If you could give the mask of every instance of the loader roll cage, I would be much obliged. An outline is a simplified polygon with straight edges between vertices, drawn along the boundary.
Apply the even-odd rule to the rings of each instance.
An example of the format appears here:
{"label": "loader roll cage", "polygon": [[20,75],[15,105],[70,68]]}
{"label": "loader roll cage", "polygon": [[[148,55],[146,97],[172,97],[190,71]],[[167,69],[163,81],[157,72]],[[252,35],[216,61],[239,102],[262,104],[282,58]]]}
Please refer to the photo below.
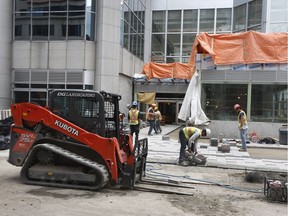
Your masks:
{"label": "loader roll cage", "polygon": [[88,131],[99,135],[106,138],[115,137],[119,139],[120,134],[119,130],[120,126],[119,115],[119,100],[121,100],[121,96],[114,94],[109,93],[102,91],[99,92],[82,90],[53,90],[49,96],[49,107],[51,111],[63,118]]}

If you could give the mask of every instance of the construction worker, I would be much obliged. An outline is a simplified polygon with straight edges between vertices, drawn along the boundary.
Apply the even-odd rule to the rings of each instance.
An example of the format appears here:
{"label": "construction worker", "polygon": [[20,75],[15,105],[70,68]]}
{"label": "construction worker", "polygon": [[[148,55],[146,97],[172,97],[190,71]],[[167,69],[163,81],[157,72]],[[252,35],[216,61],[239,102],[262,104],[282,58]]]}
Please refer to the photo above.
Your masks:
{"label": "construction worker", "polygon": [[155,115],[155,126],[156,130],[158,133],[162,133],[162,130],[160,125],[161,123],[162,117],[161,113],[158,108],[159,107],[155,107],[154,109]]}
{"label": "construction worker", "polygon": [[155,132],[155,134],[159,134],[158,133],[155,126],[155,114],[154,109],[156,106],[156,104],[154,103],[152,104],[150,104],[148,109],[146,113],[146,118],[148,122],[150,127],[148,133],[148,135],[152,135],[151,133],[153,129]]}
{"label": "construction worker", "polygon": [[241,151],[246,151],[246,135],[248,127],[247,118],[246,113],[242,110],[240,105],[239,104],[235,104],[234,107],[234,112],[235,110],[238,114],[237,121],[238,119],[238,128],[240,132],[241,141],[242,147],[238,150]]}
{"label": "construction worker", "polygon": [[202,137],[206,137],[210,135],[211,134],[211,130],[207,128],[205,128],[202,130],[198,128],[190,126],[186,126],[188,127],[185,127],[179,131],[179,136],[180,144],[181,144],[180,148],[179,165],[183,166],[187,166],[190,164],[186,161],[185,160],[185,152],[187,144],[188,146],[188,151],[189,153],[193,153],[195,156],[197,153],[197,144],[198,140],[202,135]]}
{"label": "construction worker", "polygon": [[140,117],[139,113],[140,113],[138,109],[137,108],[138,104],[137,101],[133,101],[132,106],[129,111],[128,117],[130,128],[130,134],[133,138],[133,134],[135,133],[135,143],[134,143],[135,145],[138,141],[140,129]]}

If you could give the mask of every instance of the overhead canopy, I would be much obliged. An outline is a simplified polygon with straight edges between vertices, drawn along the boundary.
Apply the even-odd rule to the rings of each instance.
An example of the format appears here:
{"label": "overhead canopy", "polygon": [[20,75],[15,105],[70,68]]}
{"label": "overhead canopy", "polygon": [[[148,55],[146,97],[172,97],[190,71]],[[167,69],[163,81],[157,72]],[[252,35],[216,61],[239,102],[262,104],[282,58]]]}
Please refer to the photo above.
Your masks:
{"label": "overhead canopy", "polygon": [[191,79],[193,74],[191,70],[191,67],[187,64],[177,62],[173,63],[158,63],[150,62],[146,64],[145,64],[142,69],[142,73],[146,75],[148,79],[158,78],[159,79],[171,78],[176,79]]}
{"label": "overhead canopy", "polygon": [[195,59],[197,53],[203,53],[210,54],[213,60],[215,65],[226,65],[241,64],[264,63],[288,63],[288,33],[285,32],[281,33],[262,33],[251,31],[248,32],[237,33],[231,34],[215,34],[211,35],[207,33],[202,33],[196,36],[192,48],[189,63],[193,67],[193,71],[195,71],[196,63],[196,57]]}

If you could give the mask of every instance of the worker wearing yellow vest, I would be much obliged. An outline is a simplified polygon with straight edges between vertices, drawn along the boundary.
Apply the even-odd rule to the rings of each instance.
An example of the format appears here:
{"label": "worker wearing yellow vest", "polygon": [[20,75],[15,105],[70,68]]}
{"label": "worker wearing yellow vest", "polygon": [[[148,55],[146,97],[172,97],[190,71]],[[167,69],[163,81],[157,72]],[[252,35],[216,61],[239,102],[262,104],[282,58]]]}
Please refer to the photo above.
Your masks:
{"label": "worker wearing yellow vest", "polygon": [[134,143],[135,145],[138,141],[140,129],[140,119],[139,110],[137,108],[138,104],[137,101],[133,101],[132,106],[129,111],[128,116],[129,123],[130,127],[130,134],[133,138],[133,134],[135,133],[135,143]]}
{"label": "worker wearing yellow vest", "polygon": [[234,107],[234,112],[235,110],[238,114],[238,118],[237,116],[238,122],[238,128],[240,132],[241,141],[242,147],[238,150],[241,151],[246,151],[246,134],[248,127],[247,118],[246,113],[242,110],[240,105],[239,104],[235,104]]}
{"label": "worker wearing yellow vest", "polygon": [[180,148],[179,165],[184,166],[188,166],[188,162],[186,161],[185,160],[185,153],[186,147],[188,144],[188,152],[193,153],[195,156],[197,153],[197,144],[198,140],[201,136],[205,137],[210,135],[211,134],[211,130],[207,128],[201,129],[194,127],[189,126],[185,127],[179,131],[179,136],[180,144],[181,144]]}

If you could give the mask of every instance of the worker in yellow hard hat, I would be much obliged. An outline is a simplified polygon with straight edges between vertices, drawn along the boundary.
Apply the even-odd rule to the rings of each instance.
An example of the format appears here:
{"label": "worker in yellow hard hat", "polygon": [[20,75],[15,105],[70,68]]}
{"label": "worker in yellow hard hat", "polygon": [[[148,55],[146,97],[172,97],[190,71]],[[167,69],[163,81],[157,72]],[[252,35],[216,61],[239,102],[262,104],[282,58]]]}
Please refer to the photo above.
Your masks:
{"label": "worker in yellow hard hat", "polygon": [[160,111],[159,110],[157,106],[154,108],[155,116],[155,126],[157,133],[162,133],[161,124],[162,116]]}
{"label": "worker in yellow hard hat", "polygon": [[155,113],[154,109],[156,106],[156,104],[154,103],[152,104],[150,104],[148,110],[146,112],[146,119],[148,122],[150,127],[149,128],[148,135],[153,135],[151,134],[153,129],[155,132],[155,134],[159,134],[158,133],[155,126]]}

